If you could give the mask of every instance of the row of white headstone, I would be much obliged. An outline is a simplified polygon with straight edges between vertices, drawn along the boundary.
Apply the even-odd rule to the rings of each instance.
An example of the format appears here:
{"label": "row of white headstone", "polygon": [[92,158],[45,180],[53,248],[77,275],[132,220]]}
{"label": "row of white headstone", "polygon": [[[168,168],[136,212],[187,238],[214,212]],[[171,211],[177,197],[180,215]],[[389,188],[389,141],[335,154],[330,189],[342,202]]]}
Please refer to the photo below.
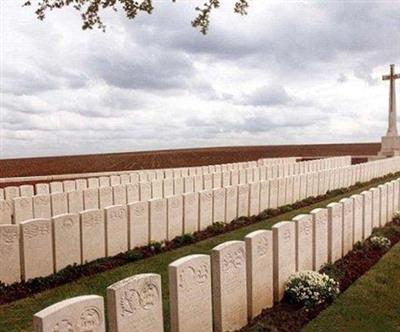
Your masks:
{"label": "row of white headstone", "polygon": [[[260,314],[263,309],[271,307],[282,299],[286,282],[289,276],[297,271],[318,270],[327,263],[332,263],[340,259],[353,249],[354,244],[367,238],[371,235],[373,228],[385,226],[400,207],[400,181],[399,179],[330,204],[325,208],[312,210],[309,214],[298,215],[291,221],[285,221],[275,224],[271,230],[258,230],[247,235],[243,241],[229,241],[212,248],[211,256],[205,255],[191,255],[179,259],[169,264],[169,282],[170,328],[172,332],[189,332],[193,331],[212,332],[234,331],[248,324],[248,320]],[[161,276],[156,274],[140,274],[120,281],[107,288],[107,298],[108,332],[155,332],[164,330],[162,303]],[[106,331],[103,297],[92,295],[69,299],[51,306],[34,315],[35,332],[52,332],[75,327],[80,331],[85,329],[94,332],[102,332]]]}
{"label": "row of white headstone", "polygon": [[[0,281],[7,283],[47,276],[69,265],[86,263],[99,258],[108,257],[154,242],[161,242],[204,229],[216,222],[229,222],[238,217],[258,214],[265,209],[281,206],[312,196],[324,193],[328,190],[348,186],[362,180],[361,175],[367,176],[364,181],[384,174],[382,169],[389,173],[400,169],[400,158],[392,158],[391,160],[379,161],[379,168],[376,163],[353,166],[349,168],[314,173],[318,175],[325,174],[323,178],[312,173],[298,177],[290,177],[252,183],[191,193],[124,205],[109,206],[103,209],[96,209],[58,215],[51,218],[39,218],[23,221],[18,224],[0,225],[0,266],[8,268],[0,268]],[[359,172],[363,166],[379,172]],[[296,181],[300,178],[306,181]]]}
{"label": "row of white headstone", "polygon": [[[287,176],[296,176],[325,169],[321,165],[339,165],[343,162],[340,160],[322,160],[293,164],[288,166],[302,165],[307,167],[296,168],[285,167],[289,164],[283,164],[277,168],[272,168],[265,166],[222,172],[218,172],[201,175],[181,177],[109,186],[89,188],[67,192],[58,192],[50,194],[28,195],[0,201],[0,224],[17,223],[34,218],[48,218],[65,213],[77,213],[85,210],[104,208],[108,206],[132,203],[138,201],[146,201],[152,198],[161,198],[206,190],[255,182]],[[309,167],[312,163],[319,167]]]}
{"label": "row of white headstone", "polygon": [[349,166],[351,163],[351,157],[337,157],[305,162],[296,163],[296,158],[284,158],[268,160],[266,159],[261,159],[257,162],[253,161],[232,164],[214,165],[173,169],[167,169],[140,171],[134,171],[119,175],[92,177],[86,179],[82,179],[59,181],[55,181],[48,183],[38,183],[35,185],[8,186],[0,190],[0,199],[6,199],[10,200],[16,197],[26,196],[43,195],[52,193],[69,192],[91,188],[95,188],[131,184],[159,180],[184,178],[190,176],[202,176],[217,173],[224,173],[232,171],[240,171],[242,177],[247,169],[247,175],[254,168],[259,167],[266,171],[265,167],[271,168],[271,175],[276,173],[276,176],[291,175],[312,172],[324,169],[336,168],[344,166]]}

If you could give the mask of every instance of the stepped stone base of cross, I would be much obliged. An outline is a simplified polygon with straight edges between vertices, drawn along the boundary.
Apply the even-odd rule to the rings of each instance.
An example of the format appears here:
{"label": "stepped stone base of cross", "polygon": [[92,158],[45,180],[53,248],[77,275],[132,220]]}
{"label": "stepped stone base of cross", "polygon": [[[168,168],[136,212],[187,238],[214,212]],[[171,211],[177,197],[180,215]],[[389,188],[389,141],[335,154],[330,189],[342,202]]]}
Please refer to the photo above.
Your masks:
{"label": "stepped stone base of cross", "polygon": [[383,136],[382,139],[381,149],[378,155],[378,156],[387,157],[400,156],[400,137],[398,136]]}

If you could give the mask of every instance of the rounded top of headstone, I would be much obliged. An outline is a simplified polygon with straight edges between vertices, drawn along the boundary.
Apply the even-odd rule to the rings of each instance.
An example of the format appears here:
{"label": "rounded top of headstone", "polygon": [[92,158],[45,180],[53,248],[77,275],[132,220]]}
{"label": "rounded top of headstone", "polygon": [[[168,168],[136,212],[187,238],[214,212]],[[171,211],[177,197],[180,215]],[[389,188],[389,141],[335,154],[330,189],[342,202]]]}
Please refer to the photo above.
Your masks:
{"label": "rounded top of headstone", "polygon": [[335,207],[341,204],[338,203],[340,202],[334,202],[330,203],[326,206],[329,207]]}
{"label": "rounded top of headstone", "polygon": [[190,261],[201,259],[205,259],[210,260],[210,258],[208,255],[200,254],[195,254],[191,255],[185,256],[176,260],[169,264],[170,267],[177,267],[186,263]]}
{"label": "rounded top of headstone", "polygon": [[107,287],[107,289],[117,290],[120,289],[133,282],[137,282],[141,280],[150,279],[154,280],[155,279],[156,279],[161,282],[161,277],[159,274],[151,273],[146,273],[142,274],[138,274],[121,280]]}
{"label": "rounded top of headstone", "polygon": [[305,219],[310,219],[313,217],[309,214],[301,214],[296,216],[291,220],[294,221],[299,221]]}
{"label": "rounded top of headstone", "polygon": [[50,219],[42,218],[34,218],[36,219],[31,219],[20,222],[20,225],[24,225],[37,222],[50,222]]}
{"label": "rounded top of headstone", "polygon": [[216,251],[218,251],[230,246],[237,245],[244,245],[244,243],[243,241],[235,240],[231,240],[233,241],[228,241],[216,246],[211,250]]}
{"label": "rounded top of headstone", "polygon": [[35,314],[34,316],[39,318],[43,318],[59,310],[78,303],[83,302],[90,300],[98,300],[103,301],[103,297],[96,295],[83,295],[85,296],[80,296],[64,300],[48,307]]}
{"label": "rounded top of headstone", "polygon": [[269,230],[256,230],[258,231],[254,231],[250,233],[245,236],[245,239],[248,238],[250,239],[261,235],[271,233],[271,231]]}
{"label": "rounded top of headstone", "polygon": [[291,222],[293,221],[282,221],[280,222],[279,222],[273,225],[272,228],[275,229],[279,229],[280,227],[284,227],[295,223]]}
{"label": "rounded top of headstone", "polygon": [[315,208],[317,209],[313,209],[310,213],[317,213],[327,210],[324,208]]}

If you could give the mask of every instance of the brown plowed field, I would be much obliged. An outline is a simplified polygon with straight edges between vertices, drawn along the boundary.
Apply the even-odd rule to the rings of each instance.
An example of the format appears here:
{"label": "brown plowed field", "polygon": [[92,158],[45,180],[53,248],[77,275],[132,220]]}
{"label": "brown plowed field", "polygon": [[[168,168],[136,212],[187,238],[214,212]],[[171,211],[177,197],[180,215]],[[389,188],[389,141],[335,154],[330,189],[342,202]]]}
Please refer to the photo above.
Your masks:
{"label": "brown plowed field", "polygon": [[376,155],[380,147],[380,143],[359,143],[353,144],[346,143],[340,144],[298,145],[264,146],[250,146],[203,148],[121,153],[86,155],[30,158],[0,160],[0,177],[15,177],[49,175],[94,172],[99,172],[176,167],[196,166],[253,160],[266,157],[286,157],[290,156],[309,157],[350,155],[357,156]]}

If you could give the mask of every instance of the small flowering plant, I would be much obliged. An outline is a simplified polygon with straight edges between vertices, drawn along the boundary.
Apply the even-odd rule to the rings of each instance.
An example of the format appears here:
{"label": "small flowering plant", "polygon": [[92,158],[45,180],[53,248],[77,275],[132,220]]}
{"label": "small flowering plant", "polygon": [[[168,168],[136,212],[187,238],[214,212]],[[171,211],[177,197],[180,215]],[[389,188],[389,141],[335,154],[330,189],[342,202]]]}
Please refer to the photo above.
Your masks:
{"label": "small flowering plant", "polygon": [[399,224],[400,224],[400,210],[398,210],[394,213],[393,218],[393,222]]}
{"label": "small flowering plant", "polygon": [[374,236],[370,238],[370,242],[372,247],[378,249],[382,249],[387,250],[390,248],[391,242],[389,239],[383,236]]}
{"label": "small flowering plant", "polygon": [[310,310],[323,303],[328,303],[333,301],[339,293],[339,283],[325,274],[323,274],[313,271],[302,271],[292,274],[288,279],[285,290],[285,300],[290,303],[295,304],[301,304],[305,306],[306,310]]}

